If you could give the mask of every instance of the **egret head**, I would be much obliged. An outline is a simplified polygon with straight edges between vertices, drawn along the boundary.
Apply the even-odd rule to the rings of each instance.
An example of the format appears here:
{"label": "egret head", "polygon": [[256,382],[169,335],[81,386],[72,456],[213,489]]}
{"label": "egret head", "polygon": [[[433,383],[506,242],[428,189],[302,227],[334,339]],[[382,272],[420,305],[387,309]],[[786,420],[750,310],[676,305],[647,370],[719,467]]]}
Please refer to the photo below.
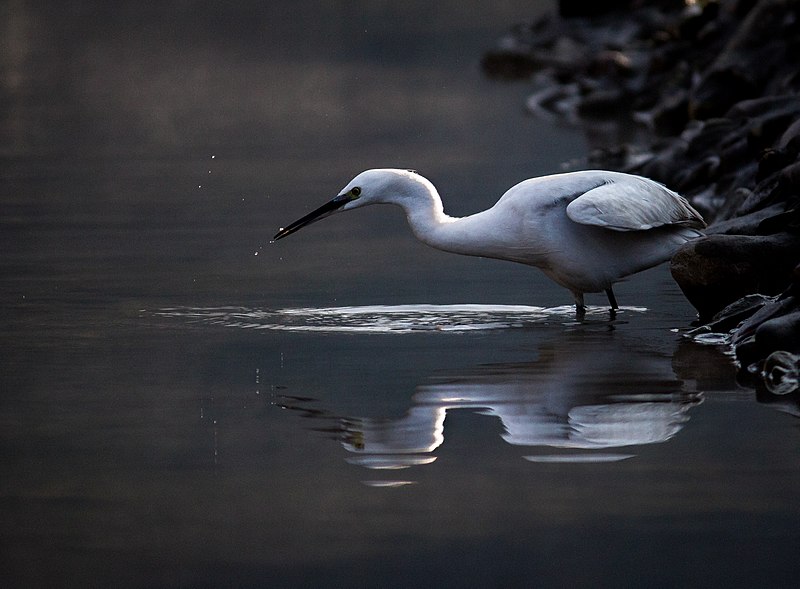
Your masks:
{"label": "egret head", "polygon": [[273,241],[281,239],[312,223],[338,212],[353,209],[371,204],[395,202],[396,198],[403,195],[409,185],[413,185],[421,181],[427,183],[423,177],[411,170],[389,169],[372,169],[360,173],[343,188],[336,197],[298,220],[283,228],[274,236]]}

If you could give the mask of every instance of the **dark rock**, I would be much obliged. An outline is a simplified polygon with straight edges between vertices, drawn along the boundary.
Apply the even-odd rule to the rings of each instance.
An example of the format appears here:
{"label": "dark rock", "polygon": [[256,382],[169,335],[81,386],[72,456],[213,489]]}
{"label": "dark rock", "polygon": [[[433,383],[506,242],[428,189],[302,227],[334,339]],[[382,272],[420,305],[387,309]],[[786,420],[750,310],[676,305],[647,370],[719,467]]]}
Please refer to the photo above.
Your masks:
{"label": "dark rock", "polygon": [[776,188],[780,193],[788,195],[790,194],[794,195],[796,201],[798,195],[800,195],[800,160],[782,169],[779,174],[777,187]]}
{"label": "dark rock", "polygon": [[689,108],[692,117],[700,119],[721,116],[735,104],[741,101],[758,95],[758,85],[738,65],[732,65],[725,68],[710,72],[693,92],[690,99]]}
{"label": "dark rock", "polygon": [[725,118],[734,119],[749,119],[763,116],[772,117],[789,113],[796,113],[800,111],[800,103],[795,95],[767,95],[754,99],[743,101],[736,104],[725,114]]}
{"label": "dark rock", "polygon": [[[767,303],[739,325],[732,337],[731,343],[737,349],[737,353],[743,350],[749,345],[755,343],[757,332],[761,326],[777,318],[783,317],[796,312],[800,307],[795,291],[797,285],[793,285],[772,301]],[[766,352],[748,353],[762,359],[772,350]]]}
{"label": "dark rock", "polygon": [[746,296],[730,304],[716,314],[710,321],[695,328],[685,333],[687,339],[700,343],[729,346],[738,328],[741,324],[760,312],[775,301],[777,297],[768,297],[764,295],[756,294]]}
{"label": "dark rock", "polygon": [[765,361],[761,374],[766,390],[773,395],[784,395],[796,393],[800,390],[800,356],[791,353],[783,350],[778,350],[769,355]]}
{"label": "dark rock", "polygon": [[758,184],[737,210],[737,214],[746,215],[763,208],[777,204],[782,205],[785,210],[795,208],[800,205],[800,189],[797,185],[800,180],[800,165],[797,166],[793,165],[783,170],[778,174],[772,174]]}
{"label": "dark rock", "polygon": [[584,0],[559,0],[558,5],[559,15],[566,18],[585,17],[593,17],[614,12],[620,11],[630,6],[632,0],[607,0],[603,2],[587,2]]}
{"label": "dark rock", "polygon": [[759,346],[767,350],[783,350],[795,353],[800,353],[800,338],[797,337],[800,332],[800,311],[794,311],[794,312],[774,318],[761,324],[757,329],[755,335],[755,339]]}
{"label": "dark rock", "polygon": [[[751,294],[737,300],[727,306],[716,314],[710,322],[694,331],[698,333],[728,333],[766,306],[774,303],[776,297],[772,297],[759,294]],[[687,334],[691,337],[694,333],[690,332]]]}
{"label": "dark rock", "polygon": [[774,204],[772,206],[754,211],[746,215],[730,218],[722,222],[715,223],[706,230],[707,235],[708,234],[758,235],[764,235],[765,233],[761,224],[765,221],[777,216],[784,214],[784,204]]}
{"label": "dark rock", "polygon": [[526,78],[533,74],[538,69],[538,65],[533,59],[526,55],[512,52],[494,52],[485,54],[481,63],[484,72],[492,78],[507,80],[517,80]]}
{"label": "dark rock", "polygon": [[779,172],[795,160],[796,155],[789,152],[784,148],[766,148],[763,152],[758,164],[758,170],[756,176],[756,181],[762,181],[770,176]]}
{"label": "dark rock", "polygon": [[757,233],[761,235],[770,235],[782,232],[787,232],[796,234],[800,234],[800,209],[795,208],[781,213],[770,216],[761,221],[757,228]]}
{"label": "dark rock", "polygon": [[743,367],[757,365],[773,352],[781,350],[796,354],[800,352],[800,312],[797,299],[791,298],[778,301],[765,306],[744,322],[735,333],[732,341],[736,354],[737,359]]}
{"label": "dark rock", "polygon": [[777,175],[770,175],[755,186],[749,195],[739,206],[735,213],[740,216],[747,215],[764,208],[776,204],[780,204],[776,190],[778,183]]}
{"label": "dark rock", "polygon": [[791,124],[784,132],[778,142],[778,147],[785,148],[793,141],[797,142],[800,138],[800,118],[799,118]]}
{"label": "dark rock", "polygon": [[709,2],[699,10],[689,13],[686,18],[679,23],[678,28],[678,33],[681,38],[692,39],[702,36],[703,31],[712,23],[716,20],[719,14],[719,5],[715,2]]}
{"label": "dark rock", "polygon": [[[706,218],[710,225],[706,233],[739,233],[736,231],[716,230],[719,226],[727,221],[735,221],[736,218],[743,218],[747,217],[739,212],[741,204],[753,196],[753,190],[740,186],[726,193],[721,193],[723,200],[718,206],[714,207],[713,214],[709,214]],[[743,232],[740,234],[752,234],[754,233]]]}
{"label": "dark rock", "polygon": [[689,104],[688,93],[684,90],[677,90],[666,97],[654,108],[651,117],[653,127],[656,132],[663,135],[672,135],[680,133],[686,126],[689,121]]}
{"label": "dark rock", "polygon": [[621,111],[624,98],[624,92],[619,88],[606,88],[595,90],[586,95],[580,103],[578,110],[579,115],[587,117],[607,116]]}
{"label": "dark rock", "polygon": [[727,305],[746,295],[755,293],[768,294],[778,294],[787,288],[792,280],[792,272],[797,263],[800,250],[800,236],[782,233],[770,236],[710,235],[687,243],[676,253],[671,262],[672,275],[688,299],[698,311],[701,321],[707,321]]}
{"label": "dark rock", "polygon": [[760,0],[745,17],[720,53],[704,74],[694,91],[690,109],[699,118],[721,115],[736,102],[761,95],[766,84],[784,64],[789,57],[786,53],[786,39],[797,37],[792,18],[787,18],[787,13],[797,10],[796,2],[789,0]]}
{"label": "dark rock", "polygon": [[[779,109],[771,113],[752,118],[748,122],[748,133],[747,138],[751,149],[756,153],[760,153],[777,145],[786,129],[800,116],[800,103],[798,107],[790,111]],[[797,149],[788,145],[779,149],[787,152],[789,156],[797,154]]]}

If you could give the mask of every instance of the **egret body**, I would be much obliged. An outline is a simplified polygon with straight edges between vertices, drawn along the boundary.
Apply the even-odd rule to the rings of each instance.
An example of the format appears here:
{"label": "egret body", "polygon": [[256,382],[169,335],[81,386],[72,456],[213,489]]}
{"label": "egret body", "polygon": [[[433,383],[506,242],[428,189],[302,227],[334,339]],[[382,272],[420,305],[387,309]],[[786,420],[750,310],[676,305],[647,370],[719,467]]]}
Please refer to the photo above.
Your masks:
{"label": "egret body", "polygon": [[661,184],[643,177],[617,172],[593,170],[558,174],[528,179],[512,187],[490,209],[458,219],[445,214],[440,196],[432,183],[414,171],[395,169],[372,169],[357,175],[332,200],[281,230],[274,237],[275,241],[331,214],[373,204],[392,204],[401,207],[415,236],[429,246],[453,253],[512,261],[539,268],[555,282],[572,292],[578,313],[584,312],[584,293],[606,291],[612,310],[618,308],[611,286],[622,278],[665,262],[685,242],[700,235],[705,223],[700,215],[684,198]]}

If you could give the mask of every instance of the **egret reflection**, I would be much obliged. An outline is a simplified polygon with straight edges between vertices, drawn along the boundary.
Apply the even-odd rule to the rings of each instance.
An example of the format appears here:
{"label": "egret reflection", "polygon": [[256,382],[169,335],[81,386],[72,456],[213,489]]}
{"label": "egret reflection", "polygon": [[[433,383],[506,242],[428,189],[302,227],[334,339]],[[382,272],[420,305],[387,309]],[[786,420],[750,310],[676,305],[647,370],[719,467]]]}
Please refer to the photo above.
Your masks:
{"label": "egret reflection", "polygon": [[[328,428],[350,454],[345,461],[370,469],[395,470],[428,464],[436,460],[435,451],[445,442],[447,416],[455,410],[466,410],[497,418],[502,426],[501,438],[508,444],[525,448],[521,458],[534,462],[611,462],[635,456],[633,447],[664,442],[674,437],[688,421],[690,409],[702,402],[702,395],[675,377],[670,357],[643,350],[621,354],[617,346],[604,346],[602,342],[614,340],[613,334],[563,334],[561,338],[540,351],[540,358],[534,362],[482,365],[453,374],[442,374],[417,387],[410,398],[408,409],[399,417],[383,418],[324,415],[336,423],[336,428]],[[624,447],[626,452],[609,452]],[[590,342],[590,352],[584,347]]]}
{"label": "egret reflection", "polygon": [[[460,409],[473,410],[499,419],[503,427],[502,438],[510,445],[566,449],[599,450],[665,442],[678,433],[688,419],[688,410],[702,400],[699,394],[681,392],[678,383],[673,391],[644,390],[640,393],[625,393],[567,390],[552,383],[547,388],[536,365],[520,364],[498,368],[487,367],[484,374],[478,373],[448,382],[421,386],[412,397],[412,407],[399,419],[360,418],[347,420],[344,425],[343,446],[359,458],[347,460],[371,468],[400,468],[420,463],[409,459],[409,455],[432,452],[445,441],[445,418],[449,412]],[[585,455],[587,461],[597,460]]]}

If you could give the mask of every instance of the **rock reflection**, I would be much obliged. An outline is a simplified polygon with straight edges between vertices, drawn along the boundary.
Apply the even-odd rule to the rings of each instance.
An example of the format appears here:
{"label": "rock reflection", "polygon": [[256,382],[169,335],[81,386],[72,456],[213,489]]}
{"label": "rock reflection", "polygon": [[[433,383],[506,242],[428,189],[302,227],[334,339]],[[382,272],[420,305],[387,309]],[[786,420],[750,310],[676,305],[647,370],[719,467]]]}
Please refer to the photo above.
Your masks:
{"label": "rock reflection", "polygon": [[709,393],[716,391],[724,391],[727,397],[736,395],[744,399],[750,398],[754,387],[756,401],[781,412],[800,417],[800,356],[786,351],[774,351],[764,362],[745,369],[735,363],[735,354],[729,341],[722,345],[714,345],[695,337],[682,339],[674,355],[673,365],[678,376],[696,382],[698,387]]}
{"label": "rock reflection", "polygon": [[437,377],[418,387],[411,397],[409,409],[398,418],[337,417],[327,414],[338,421],[335,436],[350,454],[346,461],[369,469],[398,470],[433,463],[436,459],[434,453],[445,441],[445,419],[452,410],[467,410],[499,418],[502,425],[502,439],[509,444],[526,448],[522,458],[532,462],[611,462],[633,457],[634,452],[614,453],[607,450],[665,442],[677,434],[689,418],[689,410],[702,401],[702,393],[686,389],[683,382],[675,377],[670,356],[625,343],[624,352],[613,333],[564,333],[558,341],[541,349],[540,358],[534,362],[484,365],[454,374]]}
{"label": "rock reflection", "polygon": [[775,351],[765,360],[761,375],[764,385],[768,392],[777,395],[785,395],[797,392],[800,388],[800,357],[789,352],[783,351]]}
{"label": "rock reflection", "polygon": [[771,406],[777,410],[800,418],[800,356],[784,351],[773,352],[766,360],[756,382],[756,399],[760,402]]}

